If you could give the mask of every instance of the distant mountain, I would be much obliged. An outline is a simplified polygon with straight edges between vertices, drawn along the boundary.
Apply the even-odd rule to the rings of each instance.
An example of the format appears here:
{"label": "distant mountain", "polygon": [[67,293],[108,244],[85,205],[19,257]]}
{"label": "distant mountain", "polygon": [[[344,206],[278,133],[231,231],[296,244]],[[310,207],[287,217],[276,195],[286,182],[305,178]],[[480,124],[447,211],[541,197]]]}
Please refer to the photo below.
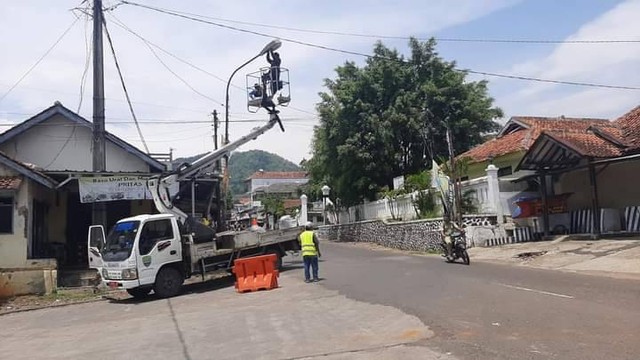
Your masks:
{"label": "distant mountain", "polygon": [[[243,181],[255,172],[261,169],[265,171],[298,171],[302,170],[299,166],[275,154],[259,150],[251,150],[244,152],[235,152],[231,155],[229,164],[230,186],[231,192],[235,195],[245,193],[245,187]],[[184,158],[178,158],[173,161],[174,166],[187,162],[189,164],[205,154],[202,154]]]}
{"label": "distant mountain", "polygon": [[298,171],[302,170],[299,166],[275,154],[259,150],[251,150],[244,152],[237,152],[232,154],[229,165],[230,183],[231,192],[234,194],[240,194],[245,192],[244,180],[257,171],[261,169],[265,171]]}

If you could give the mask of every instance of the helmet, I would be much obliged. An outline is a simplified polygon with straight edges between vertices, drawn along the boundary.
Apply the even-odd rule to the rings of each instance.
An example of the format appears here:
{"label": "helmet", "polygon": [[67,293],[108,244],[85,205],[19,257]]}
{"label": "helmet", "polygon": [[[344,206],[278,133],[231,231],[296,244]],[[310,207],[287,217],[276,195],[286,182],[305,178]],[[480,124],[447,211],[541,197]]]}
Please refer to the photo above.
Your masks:
{"label": "helmet", "polygon": [[305,228],[306,230],[310,230],[313,229],[313,225],[312,222],[308,221],[305,224]]}

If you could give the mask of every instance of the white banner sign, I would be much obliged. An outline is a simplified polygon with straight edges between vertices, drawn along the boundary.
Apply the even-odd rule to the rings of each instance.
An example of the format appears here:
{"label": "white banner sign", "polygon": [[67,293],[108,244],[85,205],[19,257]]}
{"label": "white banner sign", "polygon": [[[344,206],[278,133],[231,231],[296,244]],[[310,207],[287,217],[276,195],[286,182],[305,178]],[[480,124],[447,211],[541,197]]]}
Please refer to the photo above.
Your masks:
{"label": "white banner sign", "polygon": [[122,200],[131,200],[152,199],[151,193],[147,189],[146,181],[147,183],[148,176],[96,176],[92,177],[82,177],[78,179],[79,185],[79,190],[81,203],[88,203],[109,201]]}

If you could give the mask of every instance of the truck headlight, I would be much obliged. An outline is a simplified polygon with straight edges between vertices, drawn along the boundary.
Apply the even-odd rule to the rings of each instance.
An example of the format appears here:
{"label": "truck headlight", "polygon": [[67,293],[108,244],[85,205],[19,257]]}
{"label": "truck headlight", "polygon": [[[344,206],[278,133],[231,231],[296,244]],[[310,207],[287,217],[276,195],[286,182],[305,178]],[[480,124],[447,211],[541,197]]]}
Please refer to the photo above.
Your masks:
{"label": "truck headlight", "polygon": [[129,268],[131,269],[123,269],[122,272],[122,279],[125,280],[132,280],[137,279],[138,275],[137,273],[137,269],[133,268]]}
{"label": "truck headlight", "polygon": [[102,278],[106,280],[107,278],[108,280],[108,273],[107,269],[103,268],[102,271]]}

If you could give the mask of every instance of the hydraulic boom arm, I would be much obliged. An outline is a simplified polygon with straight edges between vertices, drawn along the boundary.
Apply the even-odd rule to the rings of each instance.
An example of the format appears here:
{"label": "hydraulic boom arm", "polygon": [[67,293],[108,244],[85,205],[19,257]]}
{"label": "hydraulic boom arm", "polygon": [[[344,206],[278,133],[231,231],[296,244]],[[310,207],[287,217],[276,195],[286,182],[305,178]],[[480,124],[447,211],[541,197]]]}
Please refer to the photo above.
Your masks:
{"label": "hydraulic boom arm", "polygon": [[271,113],[269,121],[265,125],[255,128],[248,134],[234,141],[227,144],[219,149],[210,152],[189,165],[185,165],[169,173],[157,176],[148,180],[147,184],[148,188],[152,195],[157,210],[161,213],[167,213],[175,215],[182,224],[185,224],[188,216],[185,212],[173,205],[169,192],[169,188],[183,180],[192,179],[196,178],[199,172],[210,167],[227,154],[228,155],[239,147],[263,134],[274,126],[276,122],[281,123],[277,113]]}

